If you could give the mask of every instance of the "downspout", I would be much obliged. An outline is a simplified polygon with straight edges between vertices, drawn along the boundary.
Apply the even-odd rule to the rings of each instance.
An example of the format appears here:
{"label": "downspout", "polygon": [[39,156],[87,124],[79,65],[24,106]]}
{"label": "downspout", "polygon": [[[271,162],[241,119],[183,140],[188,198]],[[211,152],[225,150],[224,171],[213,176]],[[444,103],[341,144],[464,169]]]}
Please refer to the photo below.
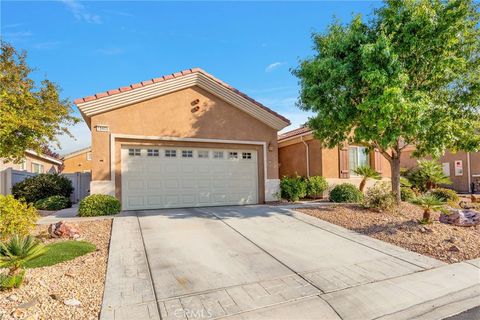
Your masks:
{"label": "downspout", "polygon": [[467,152],[467,167],[468,183],[468,187],[469,193],[473,193],[473,190],[471,188],[471,167],[470,156],[470,152]]}
{"label": "downspout", "polygon": [[309,154],[309,148],[308,143],[305,142],[303,138],[303,136],[301,136],[301,141],[302,141],[306,148],[306,174],[308,179],[310,177]]}

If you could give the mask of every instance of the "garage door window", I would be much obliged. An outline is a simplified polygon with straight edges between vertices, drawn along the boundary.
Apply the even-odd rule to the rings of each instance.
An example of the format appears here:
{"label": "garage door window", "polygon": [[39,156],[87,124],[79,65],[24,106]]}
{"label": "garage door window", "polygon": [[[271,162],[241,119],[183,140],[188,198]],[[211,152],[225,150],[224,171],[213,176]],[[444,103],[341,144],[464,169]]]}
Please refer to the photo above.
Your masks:
{"label": "garage door window", "polygon": [[209,152],[207,151],[198,151],[197,154],[198,158],[208,158],[209,156]]}
{"label": "garage door window", "polygon": [[213,158],[216,159],[223,159],[224,157],[224,155],[222,151],[214,151],[213,154]]}
{"label": "garage door window", "polygon": [[251,152],[243,152],[242,155],[242,159],[252,159],[252,155]]}
{"label": "garage door window", "polygon": [[229,159],[238,159],[238,152],[229,152]]}
{"label": "garage door window", "polygon": [[159,150],[157,149],[148,149],[147,152],[147,156],[151,156],[158,157],[159,155]]}
{"label": "garage door window", "polygon": [[176,157],[176,150],[165,150],[165,157],[172,157],[172,158]]}
{"label": "garage door window", "polygon": [[191,150],[182,150],[182,157],[185,158],[193,158],[193,151]]}
{"label": "garage door window", "polygon": [[140,156],[141,154],[141,149],[129,149],[129,156]]}

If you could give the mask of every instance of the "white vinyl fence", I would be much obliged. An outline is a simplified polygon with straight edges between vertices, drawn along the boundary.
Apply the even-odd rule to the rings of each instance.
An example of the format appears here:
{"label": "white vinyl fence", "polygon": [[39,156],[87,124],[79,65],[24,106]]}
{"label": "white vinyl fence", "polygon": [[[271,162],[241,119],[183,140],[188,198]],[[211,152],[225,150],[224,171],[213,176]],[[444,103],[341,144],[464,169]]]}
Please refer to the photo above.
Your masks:
{"label": "white vinyl fence", "polygon": [[[90,194],[90,189],[91,173],[67,173],[63,175],[72,181],[72,183],[74,190],[71,196],[71,200],[74,204],[78,202]],[[10,168],[6,168],[6,169],[0,172],[0,194],[6,195],[11,194],[11,190],[14,185],[30,177],[36,176],[36,173],[31,173]]]}

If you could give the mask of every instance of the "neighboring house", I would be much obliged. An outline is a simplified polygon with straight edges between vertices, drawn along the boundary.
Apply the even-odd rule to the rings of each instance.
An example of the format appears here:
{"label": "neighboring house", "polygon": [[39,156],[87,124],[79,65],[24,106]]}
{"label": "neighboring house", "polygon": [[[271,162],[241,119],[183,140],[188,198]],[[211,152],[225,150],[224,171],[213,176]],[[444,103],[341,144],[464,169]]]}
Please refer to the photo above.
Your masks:
{"label": "neighboring house", "polygon": [[91,148],[89,147],[64,155],[62,158],[64,166],[62,173],[90,172],[91,172],[92,168],[92,155]]}
{"label": "neighboring house", "polygon": [[0,158],[0,172],[7,168],[11,168],[15,170],[24,171],[32,173],[58,173],[62,163],[61,159],[57,159],[50,156],[39,154],[37,152],[30,150],[26,150],[24,159],[19,163],[5,162]]}
{"label": "neighboring house", "polygon": [[[307,127],[302,127],[297,129],[283,133],[278,136],[279,159],[279,168],[280,176],[324,176],[331,185],[347,182],[359,185],[361,178],[355,175],[354,170],[358,167],[364,165],[369,165],[382,175],[382,177],[387,178],[391,176],[390,164],[386,158],[382,156],[380,152],[374,151],[367,153],[365,147],[358,145],[346,145],[342,148],[338,147],[331,149],[322,147],[320,141],[314,138],[312,130]],[[369,181],[370,186],[374,181]]]}
{"label": "neighboring house", "polygon": [[76,104],[92,133],[92,172],[91,193],[111,194],[120,199],[124,210],[262,203],[274,200],[279,188],[277,132],[289,125],[290,121],[202,70],[195,68],[75,100]]}
{"label": "neighboring house", "polygon": [[[451,188],[458,192],[468,193],[474,191],[472,192],[480,193],[480,152],[467,152],[459,151],[455,153],[446,151],[444,155],[437,160],[441,163],[445,174],[449,177],[453,184],[447,187]],[[418,159],[413,157],[412,155],[416,147],[408,147],[402,152],[401,159],[401,167],[409,169],[416,166]]]}

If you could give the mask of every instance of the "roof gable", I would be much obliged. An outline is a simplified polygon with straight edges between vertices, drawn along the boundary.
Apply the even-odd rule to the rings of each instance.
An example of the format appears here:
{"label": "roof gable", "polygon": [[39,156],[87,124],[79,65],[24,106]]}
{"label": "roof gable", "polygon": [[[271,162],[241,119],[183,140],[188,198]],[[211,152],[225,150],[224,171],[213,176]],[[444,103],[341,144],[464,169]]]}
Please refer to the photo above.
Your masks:
{"label": "roof gable", "polygon": [[290,124],[289,120],[251,98],[245,94],[198,68],[194,68],[139,83],[90,96],[78,99],[74,101],[90,128],[90,118],[95,115],[119,108],[193,86],[198,86],[231,104],[247,113],[273,128],[280,130]]}

